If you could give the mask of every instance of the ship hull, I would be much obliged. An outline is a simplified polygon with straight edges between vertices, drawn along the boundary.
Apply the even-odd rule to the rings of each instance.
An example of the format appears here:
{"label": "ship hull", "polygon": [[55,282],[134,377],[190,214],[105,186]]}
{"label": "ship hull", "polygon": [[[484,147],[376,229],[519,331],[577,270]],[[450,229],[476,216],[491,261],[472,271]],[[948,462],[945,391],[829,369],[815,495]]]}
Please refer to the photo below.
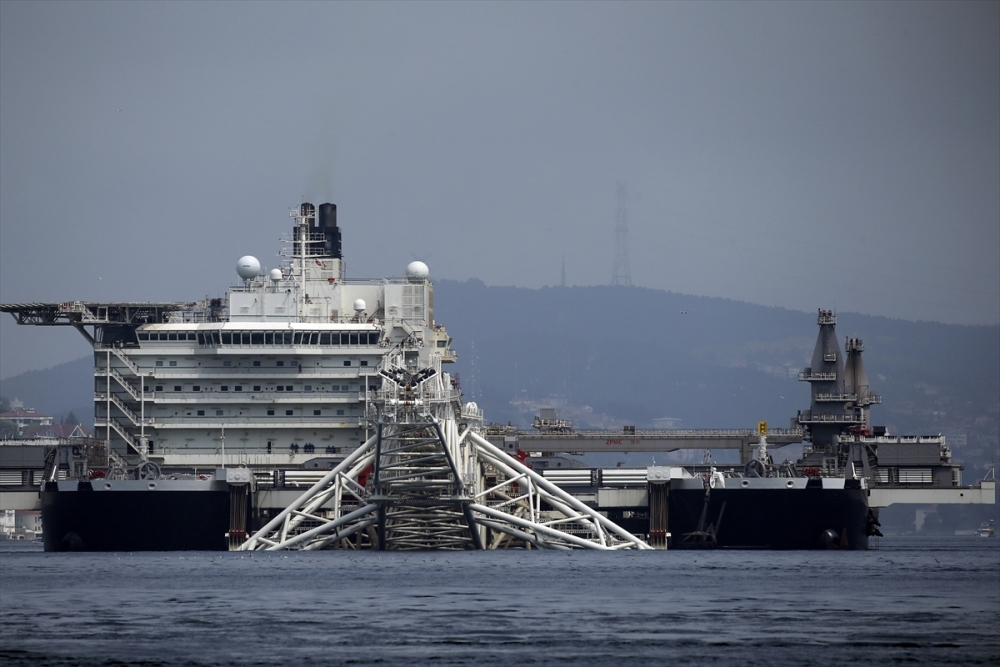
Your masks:
{"label": "ship hull", "polygon": [[137,487],[141,484],[147,488],[130,488],[95,491],[89,482],[68,484],[60,482],[58,489],[46,489],[41,492],[41,503],[44,551],[112,551],[227,550],[230,524],[230,492],[207,484],[204,488],[169,488],[169,480],[157,482],[157,490],[149,490],[147,483],[130,484]]}
{"label": "ship hull", "polygon": [[[707,497],[704,488],[691,489],[671,489],[669,496],[669,529],[672,536],[671,548],[703,548],[708,547],[787,550],[828,549],[868,549],[869,510],[866,490],[858,489],[784,489],[778,488],[764,489],[720,488],[712,489]],[[705,535],[710,527],[714,528],[711,536]]]}

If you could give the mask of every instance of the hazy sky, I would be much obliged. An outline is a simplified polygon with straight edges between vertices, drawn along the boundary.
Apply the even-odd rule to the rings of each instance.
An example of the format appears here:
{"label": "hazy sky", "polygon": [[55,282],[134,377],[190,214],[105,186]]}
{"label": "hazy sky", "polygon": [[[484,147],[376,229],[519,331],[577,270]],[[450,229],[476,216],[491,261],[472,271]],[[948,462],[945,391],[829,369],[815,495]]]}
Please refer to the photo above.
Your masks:
{"label": "hazy sky", "polygon": [[[0,301],[189,300],[222,293],[236,277],[235,260],[248,252],[274,267],[277,236],[289,227],[288,208],[305,199],[337,202],[350,277],[398,276],[413,257],[426,258],[434,277],[533,287],[558,283],[563,255],[569,284],[609,284],[612,272],[616,181],[627,183],[632,280],[636,285],[808,310],[819,307],[956,323],[1000,322],[1000,3],[378,3],[24,3],[0,1]],[[0,377],[83,356],[89,349],[76,331],[18,328],[6,314],[0,325]]]}

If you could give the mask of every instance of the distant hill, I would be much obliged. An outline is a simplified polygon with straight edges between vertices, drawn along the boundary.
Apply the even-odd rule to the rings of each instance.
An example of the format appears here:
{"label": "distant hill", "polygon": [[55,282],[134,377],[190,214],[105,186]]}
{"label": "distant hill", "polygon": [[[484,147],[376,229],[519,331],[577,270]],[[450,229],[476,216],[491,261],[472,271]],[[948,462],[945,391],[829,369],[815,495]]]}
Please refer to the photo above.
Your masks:
{"label": "distant hill", "polygon": [[[525,425],[531,418],[511,399],[564,399],[568,406],[589,406],[593,422],[602,414],[614,423],[649,427],[656,417],[675,417],[687,428],[748,428],[765,419],[775,426],[787,426],[797,410],[809,407],[809,386],[797,381],[797,372],[809,364],[818,331],[815,314],[658,290],[603,286],[530,289],[488,286],[478,280],[458,281],[440,280],[435,285],[435,319],[446,326],[459,353],[458,370],[465,393],[476,398],[490,420]],[[873,409],[873,419],[896,433],[947,433],[964,455],[986,462],[996,452],[1000,406],[1000,326],[961,326],[899,320],[840,312],[837,329],[841,347],[847,335],[864,339],[864,360],[874,392],[884,396],[884,404]]]}
{"label": "distant hill", "polygon": [[19,398],[27,407],[33,407],[41,413],[51,415],[58,421],[72,411],[81,423],[93,426],[94,384],[93,357],[88,356],[43,370],[30,371],[11,377],[0,380],[0,394],[8,399]]}

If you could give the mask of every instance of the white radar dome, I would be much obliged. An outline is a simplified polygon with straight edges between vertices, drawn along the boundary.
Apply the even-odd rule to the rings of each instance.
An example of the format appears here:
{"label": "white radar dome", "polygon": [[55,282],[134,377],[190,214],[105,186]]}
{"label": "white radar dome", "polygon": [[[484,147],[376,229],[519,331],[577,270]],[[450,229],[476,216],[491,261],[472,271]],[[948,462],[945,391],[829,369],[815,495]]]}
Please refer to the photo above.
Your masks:
{"label": "white radar dome", "polygon": [[272,281],[277,282],[281,280],[283,276],[281,269],[275,268],[270,271],[269,276]]}
{"label": "white radar dome", "polygon": [[354,307],[355,311],[360,312],[358,313],[365,311],[366,307],[366,302],[362,299],[357,299],[354,303]]}
{"label": "white radar dome", "polygon": [[429,275],[429,268],[423,261],[413,261],[406,266],[406,277],[411,279],[422,280],[427,279]]}
{"label": "white radar dome", "polygon": [[237,264],[237,271],[239,276],[244,279],[251,279],[259,275],[261,267],[259,260],[252,256],[247,255],[240,258]]}

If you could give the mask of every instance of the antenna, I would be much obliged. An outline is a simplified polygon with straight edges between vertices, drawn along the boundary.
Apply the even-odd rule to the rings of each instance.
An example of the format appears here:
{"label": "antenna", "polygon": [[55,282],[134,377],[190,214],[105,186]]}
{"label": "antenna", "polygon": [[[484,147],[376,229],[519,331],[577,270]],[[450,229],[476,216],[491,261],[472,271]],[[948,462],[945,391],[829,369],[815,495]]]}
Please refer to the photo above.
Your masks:
{"label": "antenna", "polygon": [[632,286],[628,253],[627,234],[627,213],[625,201],[626,193],[624,183],[619,182],[617,186],[617,196],[618,200],[615,217],[616,221],[615,234],[615,246],[614,263],[611,284],[615,286]]}

